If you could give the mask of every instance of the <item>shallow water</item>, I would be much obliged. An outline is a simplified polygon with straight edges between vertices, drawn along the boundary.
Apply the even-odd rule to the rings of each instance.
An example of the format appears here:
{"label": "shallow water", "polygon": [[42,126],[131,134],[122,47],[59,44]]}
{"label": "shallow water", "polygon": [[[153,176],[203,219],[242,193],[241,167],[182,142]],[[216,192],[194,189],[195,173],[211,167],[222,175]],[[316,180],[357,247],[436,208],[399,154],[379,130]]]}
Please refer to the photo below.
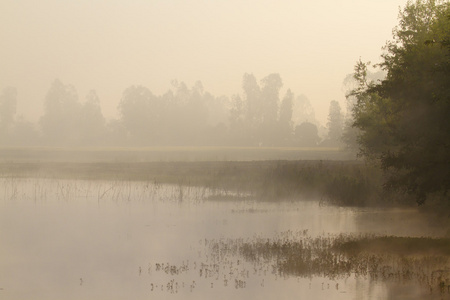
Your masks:
{"label": "shallow water", "polygon": [[[156,185],[150,182],[127,182],[0,178],[0,288],[0,299],[147,299],[153,297],[164,299],[231,299],[291,299],[295,297],[314,299],[383,299],[403,294],[420,298],[426,293],[407,281],[401,285],[373,282],[366,278],[352,276],[332,280],[325,277],[298,277],[278,274],[273,265],[256,265],[242,260],[238,255],[218,258],[213,255],[209,246],[212,241],[250,240],[264,238],[271,239],[283,236],[294,240],[300,235],[317,236],[344,233],[369,233],[408,236],[440,235],[440,233],[424,222],[416,210],[388,210],[354,209],[325,206],[315,199],[279,203],[244,200],[246,195],[234,195],[224,191],[168,185]],[[228,196],[235,200],[211,200]]]}

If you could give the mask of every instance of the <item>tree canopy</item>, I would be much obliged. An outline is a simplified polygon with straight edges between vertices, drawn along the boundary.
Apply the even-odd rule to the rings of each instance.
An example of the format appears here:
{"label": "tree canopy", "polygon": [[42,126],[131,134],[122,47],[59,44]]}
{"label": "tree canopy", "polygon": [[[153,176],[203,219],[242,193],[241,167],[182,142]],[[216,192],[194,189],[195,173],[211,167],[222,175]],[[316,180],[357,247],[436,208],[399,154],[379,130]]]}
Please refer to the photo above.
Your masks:
{"label": "tree canopy", "polygon": [[369,82],[367,75],[367,64],[360,61],[355,66],[355,78],[359,84],[349,96],[355,96],[357,100],[353,110],[354,126],[361,130],[358,139],[361,155],[379,160],[386,174],[385,188],[405,191],[415,196],[418,203],[422,205],[430,194],[446,194],[450,187],[450,5],[447,1],[417,0],[406,5],[399,15],[399,25],[393,30],[393,40],[386,44],[381,62],[378,66],[386,72],[386,78],[378,82]]}

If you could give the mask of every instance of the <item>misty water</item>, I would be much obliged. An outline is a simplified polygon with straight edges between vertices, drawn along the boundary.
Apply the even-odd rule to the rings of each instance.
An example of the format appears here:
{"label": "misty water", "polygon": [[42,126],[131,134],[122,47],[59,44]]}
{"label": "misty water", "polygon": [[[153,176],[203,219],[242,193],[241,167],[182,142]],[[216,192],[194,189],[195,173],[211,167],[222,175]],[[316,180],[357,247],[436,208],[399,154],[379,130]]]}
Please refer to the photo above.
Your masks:
{"label": "misty water", "polygon": [[412,282],[396,282],[374,281],[366,277],[352,275],[335,278],[324,276],[295,276],[278,272],[273,263],[258,264],[244,259],[236,253],[214,253],[212,245],[219,243],[232,247],[234,243],[276,239],[293,240],[306,236],[312,237],[336,235],[343,233],[355,234],[366,233],[406,236],[432,236],[437,233],[421,219],[416,209],[353,209],[326,205],[319,199],[299,199],[295,201],[273,202],[250,198],[246,195],[211,189],[157,184],[151,182],[91,181],[32,178],[2,178],[0,184],[0,299],[207,299],[290,299],[297,297],[308,299],[384,299],[400,292],[410,297],[425,293]]}

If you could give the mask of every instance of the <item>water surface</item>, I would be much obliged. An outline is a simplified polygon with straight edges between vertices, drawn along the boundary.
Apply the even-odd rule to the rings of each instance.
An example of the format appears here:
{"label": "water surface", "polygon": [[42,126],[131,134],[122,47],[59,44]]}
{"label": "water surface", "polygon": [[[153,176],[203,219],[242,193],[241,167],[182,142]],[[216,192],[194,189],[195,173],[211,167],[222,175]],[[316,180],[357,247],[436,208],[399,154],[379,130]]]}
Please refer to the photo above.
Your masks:
{"label": "water surface", "polygon": [[2,188],[0,206],[0,299],[146,299],[153,297],[172,299],[231,299],[290,299],[297,297],[316,299],[382,299],[399,294],[423,296],[425,291],[416,288],[413,283],[389,284],[354,275],[333,279],[317,276],[299,277],[279,274],[273,264],[257,265],[233,254],[219,256],[211,251],[212,242],[251,241],[255,239],[278,239],[297,240],[303,236],[313,237],[327,235],[371,233],[405,236],[431,236],[441,234],[423,221],[415,209],[396,209],[384,210],[343,208],[325,205],[318,199],[303,199],[299,201],[279,202],[261,201],[223,191],[172,185],[160,185],[149,182],[59,180],[34,178],[2,178],[0,182]]}

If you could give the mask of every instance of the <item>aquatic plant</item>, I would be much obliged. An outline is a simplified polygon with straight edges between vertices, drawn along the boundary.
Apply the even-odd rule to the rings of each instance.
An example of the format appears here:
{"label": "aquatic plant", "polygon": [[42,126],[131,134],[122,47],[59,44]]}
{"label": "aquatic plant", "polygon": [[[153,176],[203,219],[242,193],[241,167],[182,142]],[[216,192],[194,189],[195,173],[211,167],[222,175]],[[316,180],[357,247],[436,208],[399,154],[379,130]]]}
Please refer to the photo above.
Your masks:
{"label": "aquatic plant", "polygon": [[24,177],[70,179],[99,181],[104,180],[118,182],[137,181],[150,182],[156,185],[164,183],[179,186],[178,199],[184,199],[184,187],[202,187],[213,190],[228,191],[235,195],[252,196],[253,198],[265,201],[291,200],[309,197],[317,198],[340,205],[360,206],[387,203],[398,195],[381,195],[381,173],[377,168],[369,166],[357,161],[250,161],[236,162],[218,161],[214,162],[168,162],[124,163],[118,162],[106,163],[0,163],[0,177]]}
{"label": "aquatic plant", "polygon": [[275,273],[279,276],[324,277],[335,280],[352,276],[367,278],[371,280],[380,280],[388,282],[397,282],[412,281],[417,283],[425,289],[431,288],[445,292],[445,288],[450,288],[450,239],[414,238],[383,236],[339,235],[335,236],[331,235],[312,237],[304,233],[294,235],[289,232],[289,238],[281,237],[274,239],[256,238],[244,241],[240,240],[214,241],[210,243],[211,251],[219,255],[240,255],[246,260],[255,264],[255,269],[272,264]]}

